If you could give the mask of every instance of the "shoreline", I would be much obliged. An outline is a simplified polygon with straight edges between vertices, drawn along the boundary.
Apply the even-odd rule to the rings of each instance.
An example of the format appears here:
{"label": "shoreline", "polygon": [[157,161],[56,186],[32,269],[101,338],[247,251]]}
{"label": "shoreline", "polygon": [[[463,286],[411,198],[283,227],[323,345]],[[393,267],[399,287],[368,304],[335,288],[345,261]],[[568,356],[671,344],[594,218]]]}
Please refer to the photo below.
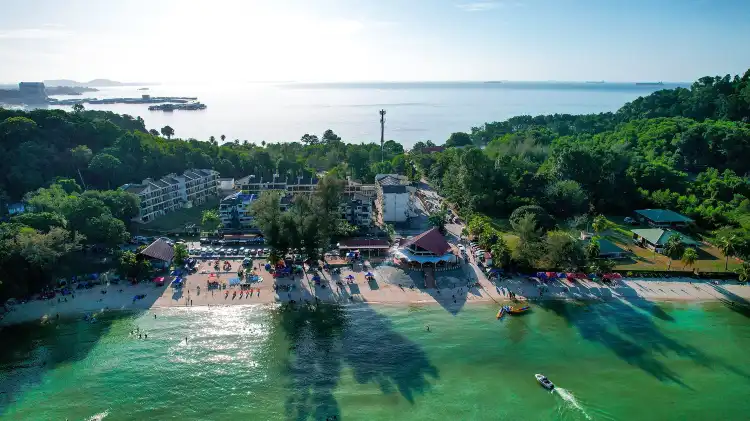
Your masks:
{"label": "shoreline", "polygon": [[[708,281],[695,283],[690,280],[668,280],[624,279],[611,286],[580,281],[575,287],[551,285],[543,297],[533,293],[538,287],[525,279],[504,280],[495,284],[485,279],[477,280],[479,287],[460,287],[433,289],[418,289],[385,284],[373,289],[368,289],[368,281],[357,280],[337,290],[306,285],[308,281],[296,281],[299,288],[290,292],[275,293],[272,288],[273,281],[254,286],[252,297],[244,290],[238,300],[230,296],[241,291],[235,288],[191,295],[190,288],[200,285],[202,274],[193,274],[183,289],[176,290],[168,286],[158,288],[148,284],[129,286],[110,285],[77,292],[77,298],[59,303],[55,300],[35,301],[17,305],[0,320],[0,327],[62,319],[74,319],[89,314],[139,312],[172,308],[200,308],[267,305],[281,305],[292,300],[299,304],[311,303],[317,300],[326,303],[337,303],[344,306],[368,305],[401,307],[441,305],[446,311],[456,314],[466,305],[494,305],[533,304],[542,301],[576,302],[586,304],[639,300],[657,303],[729,303],[747,306],[750,302],[750,286],[736,283],[714,284]],[[137,294],[146,294],[146,299],[133,301],[130,297]],[[506,295],[506,291],[514,291],[518,297],[514,302]],[[280,280],[279,285],[295,284],[295,281]],[[357,278],[363,278],[363,272],[353,272]],[[107,294],[101,294],[101,290],[107,290]]]}
{"label": "shoreline", "polygon": [[[176,305],[124,308],[88,309],[80,309],[58,312],[59,318],[50,314],[45,314],[40,317],[28,318],[13,318],[9,323],[5,319],[0,319],[0,333],[3,328],[27,324],[45,323],[55,320],[74,320],[91,313],[95,315],[123,315],[129,313],[144,313],[154,310],[173,309],[171,308],[196,309],[265,306],[274,306],[279,307],[288,302],[282,301],[273,302],[242,303],[232,304],[206,304],[190,306]],[[614,297],[605,299],[598,298],[547,297],[543,298],[498,301],[486,300],[473,300],[470,305],[474,306],[502,304],[502,305],[523,304],[533,305],[540,302],[556,302],[579,303],[584,305],[599,304],[623,299]],[[423,307],[433,307],[442,304],[436,301],[413,301],[409,302],[381,301],[360,301],[348,302],[320,301],[324,304],[338,304],[343,307],[359,307],[367,305],[374,305],[380,307],[388,307],[401,308],[414,306]],[[700,304],[719,303],[723,302],[721,298],[707,299],[664,298],[643,300],[655,304],[662,303]],[[463,307],[464,302],[459,308]]]}
{"label": "shoreline", "polygon": [[[481,303],[495,305],[511,305],[510,292],[514,293],[519,303],[534,303],[541,299],[548,300],[593,303],[611,300],[665,302],[736,302],[750,307],[750,285],[733,282],[696,281],[689,278],[630,279],[624,278],[606,285],[584,280],[575,281],[561,280],[542,284],[520,277],[491,281],[474,264],[466,264],[454,270],[436,273],[437,289],[423,289],[424,275],[420,272],[408,272],[393,266],[363,266],[358,264],[352,269],[344,267],[339,275],[320,271],[321,285],[315,285],[309,273],[276,279],[260,265],[245,269],[258,276],[258,281],[249,285],[250,290],[242,290],[237,286],[225,285],[234,277],[241,264],[237,261],[232,262],[233,268],[229,271],[215,272],[211,261],[200,262],[196,273],[185,276],[183,288],[171,288],[170,283],[174,277],[165,276],[165,286],[156,286],[152,283],[99,285],[89,289],[75,290],[73,295],[43,301],[36,300],[16,305],[0,319],[0,326],[73,317],[112,311],[144,311],[180,307],[224,307],[242,305],[272,304],[293,301],[300,303],[320,301],[333,303],[405,306],[416,305],[439,305],[452,314],[457,314],[466,305]],[[209,290],[207,284],[209,280],[224,284],[225,288]],[[375,278],[367,279],[365,274],[372,271]],[[141,294],[143,299],[134,299]]]}

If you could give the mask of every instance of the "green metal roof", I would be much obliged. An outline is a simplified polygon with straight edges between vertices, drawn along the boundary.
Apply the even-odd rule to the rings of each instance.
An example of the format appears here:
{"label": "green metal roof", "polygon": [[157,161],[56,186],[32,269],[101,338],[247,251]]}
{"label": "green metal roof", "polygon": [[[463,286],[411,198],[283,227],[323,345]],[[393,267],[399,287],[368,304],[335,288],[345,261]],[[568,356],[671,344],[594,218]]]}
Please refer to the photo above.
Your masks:
{"label": "green metal roof", "polygon": [[645,217],[648,219],[658,223],[670,223],[689,222],[693,222],[693,220],[685,216],[670,210],[660,209],[645,209],[641,210],[636,210],[635,212],[640,215]]}
{"label": "green metal roof", "polygon": [[687,245],[699,245],[699,243],[692,239],[676,231],[670,230],[666,230],[658,228],[652,229],[636,229],[631,231],[636,235],[645,239],[649,242],[658,246],[664,246],[672,236],[677,235],[681,238],[683,243]]}

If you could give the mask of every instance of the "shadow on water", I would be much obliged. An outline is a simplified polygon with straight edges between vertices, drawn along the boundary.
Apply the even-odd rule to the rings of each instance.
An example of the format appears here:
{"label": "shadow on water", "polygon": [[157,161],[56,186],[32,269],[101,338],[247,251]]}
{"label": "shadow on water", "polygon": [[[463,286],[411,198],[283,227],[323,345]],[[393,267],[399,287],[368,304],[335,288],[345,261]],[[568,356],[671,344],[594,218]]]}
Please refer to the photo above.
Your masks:
{"label": "shadow on water", "polygon": [[[750,375],[736,367],[709,356],[691,345],[683,344],[665,335],[655,323],[653,317],[658,317],[663,320],[673,320],[670,315],[659,317],[660,312],[656,311],[636,300],[613,300],[588,305],[578,305],[555,300],[541,301],[536,304],[551,311],[563,318],[580,333],[585,340],[598,343],[609,349],[622,360],[633,366],[637,367],[662,382],[672,382],[688,389],[694,390],[680,378],[679,374],[671,369],[657,357],[668,357],[673,354],[679,357],[689,359],[698,365],[711,369],[717,366],[724,368],[750,380]],[[645,307],[646,312],[638,310]]]}
{"label": "shadow on water", "polygon": [[133,317],[133,313],[118,312],[99,316],[94,324],[80,319],[76,320],[49,321],[42,324],[38,323],[20,324],[2,328],[0,335],[3,344],[0,351],[0,416],[5,413],[8,407],[25,391],[41,383],[47,373],[61,366],[84,360],[96,346],[100,339],[106,335],[115,321],[124,317]]}
{"label": "shadow on water", "polygon": [[633,306],[648,313],[653,316],[662,320],[670,322],[674,322],[676,320],[670,315],[660,306],[651,301],[645,299],[638,294],[635,290],[624,283],[620,283],[618,286],[617,291],[621,298]]}
{"label": "shadow on water", "polygon": [[360,384],[376,384],[384,394],[398,393],[411,403],[430,388],[430,380],[439,378],[438,369],[430,363],[425,353],[418,345],[393,330],[389,320],[366,305],[343,307],[338,304],[321,304],[314,305],[284,304],[278,310],[276,316],[281,327],[292,344],[286,366],[291,390],[286,405],[287,418],[293,420],[325,420],[335,416],[341,420],[340,408],[333,394],[345,367],[351,369],[355,381]]}

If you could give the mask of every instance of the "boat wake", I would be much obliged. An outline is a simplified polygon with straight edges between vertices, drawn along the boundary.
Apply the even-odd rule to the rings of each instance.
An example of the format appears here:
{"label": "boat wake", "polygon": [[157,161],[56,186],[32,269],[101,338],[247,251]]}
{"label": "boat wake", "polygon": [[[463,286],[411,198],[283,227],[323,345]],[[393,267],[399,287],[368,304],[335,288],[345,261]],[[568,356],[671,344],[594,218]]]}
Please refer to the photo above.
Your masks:
{"label": "boat wake", "polygon": [[96,414],[87,419],[86,421],[101,421],[106,417],[109,415],[109,411],[107,409],[106,411]]}
{"label": "boat wake", "polygon": [[578,411],[585,416],[588,421],[592,419],[586,412],[578,401],[573,394],[573,393],[565,389],[556,386],[554,390],[553,388],[553,393],[555,393],[562,398],[568,408],[574,409]]}

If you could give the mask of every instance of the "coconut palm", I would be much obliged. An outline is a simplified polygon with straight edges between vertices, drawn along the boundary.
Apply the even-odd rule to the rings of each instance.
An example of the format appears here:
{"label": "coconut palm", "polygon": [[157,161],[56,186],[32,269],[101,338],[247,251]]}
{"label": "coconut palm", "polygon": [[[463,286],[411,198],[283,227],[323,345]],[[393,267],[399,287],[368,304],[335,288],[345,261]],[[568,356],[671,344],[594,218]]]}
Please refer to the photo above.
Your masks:
{"label": "coconut palm", "polygon": [[669,258],[668,269],[669,271],[671,268],[672,261],[674,258],[678,258],[682,256],[685,249],[684,244],[680,235],[676,234],[670,237],[664,247],[664,254]]}
{"label": "coconut palm", "polygon": [[594,231],[598,234],[600,234],[605,231],[609,228],[611,223],[607,218],[602,215],[597,215],[594,219],[592,223],[592,227]]}
{"label": "coconut palm", "polygon": [[728,270],[728,261],[729,257],[735,254],[738,243],[738,239],[736,235],[730,235],[719,238],[717,246],[722,252],[725,256],[725,271]]}
{"label": "coconut palm", "polygon": [[223,133],[220,137],[220,138],[223,144],[224,140],[225,142],[226,137]]}
{"label": "coconut palm", "polygon": [[685,267],[693,267],[698,259],[698,255],[697,251],[693,248],[686,248],[680,260],[684,263]]}
{"label": "coconut palm", "polygon": [[739,281],[744,283],[749,281],[750,279],[750,263],[744,262],[741,267],[737,269],[736,273],[738,274],[738,279]]}
{"label": "coconut palm", "polygon": [[596,238],[592,238],[590,242],[586,246],[585,252],[588,259],[593,260],[599,257],[601,252],[599,242]]}

